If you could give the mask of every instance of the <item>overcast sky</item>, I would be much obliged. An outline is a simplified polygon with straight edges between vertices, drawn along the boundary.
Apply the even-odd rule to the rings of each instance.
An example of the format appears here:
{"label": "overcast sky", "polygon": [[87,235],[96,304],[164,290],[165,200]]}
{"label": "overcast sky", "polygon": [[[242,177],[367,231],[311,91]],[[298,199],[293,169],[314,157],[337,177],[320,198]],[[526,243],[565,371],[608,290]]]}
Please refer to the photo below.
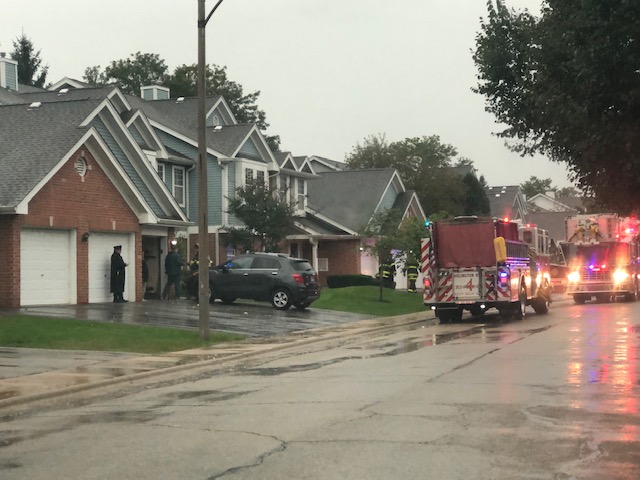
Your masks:
{"label": "overcast sky", "polygon": [[[481,17],[486,17],[486,0],[224,0],[207,26],[207,62],[227,67],[229,78],[241,84],[247,93],[259,90],[258,106],[266,112],[270,134],[280,134],[283,150],[298,156],[314,154],[342,161],[358,142],[373,134],[385,134],[389,142],[422,135],[438,135],[443,143],[454,145],[461,156],[471,159],[490,185],[518,185],[533,176],[552,179],[556,187],[570,186],[565,168],[542,157],[522,158],[511,152],[492,133],[501,129],[484,109],[484,98],[471,92],[476,73],[471,53]],[[81,80],[86,67],[97,65],[104,67],[113,60],[124,59],[136,52],[159,54],[172,72],[177,65],[197,63],[197,0],[3,0],[0,18],[0,51],[12,51],[12,43],[23,31],[41,51],[41,59],[50,66],[48,81],[54,82],[66,76]],[[507,5],[539,13],[540,0],[506,0]],[[214,0],[207,0],[207,13],[215,4]]]}

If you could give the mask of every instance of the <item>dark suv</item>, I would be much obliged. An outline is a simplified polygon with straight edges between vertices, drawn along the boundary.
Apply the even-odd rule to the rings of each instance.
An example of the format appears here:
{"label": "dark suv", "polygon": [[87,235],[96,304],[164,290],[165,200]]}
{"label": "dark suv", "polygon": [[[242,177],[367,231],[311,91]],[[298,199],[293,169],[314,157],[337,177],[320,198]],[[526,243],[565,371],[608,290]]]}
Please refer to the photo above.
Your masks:
{"label": "dark suv", "polygon": [[301,310],[305,309],[315,300],[319,298],[318,276],[308,260],[293,258],[283,254],[261,253],[255,253],[238,256],[222,264],[209,269],[210,302],[219,299],[224,303],[231,303],[238,298],[266,301],[270,301],[276,309],[285,310],[293,306]]}

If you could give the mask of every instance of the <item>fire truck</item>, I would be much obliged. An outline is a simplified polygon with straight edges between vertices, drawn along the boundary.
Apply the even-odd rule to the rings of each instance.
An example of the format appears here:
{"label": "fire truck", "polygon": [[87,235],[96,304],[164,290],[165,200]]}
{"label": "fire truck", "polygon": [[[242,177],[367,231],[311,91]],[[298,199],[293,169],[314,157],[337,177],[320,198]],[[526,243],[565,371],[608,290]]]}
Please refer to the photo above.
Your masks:
{"label": "fire truck", "polygon": [[565,221],[565,229],[566,241],[564,247],[568,254],[569,273],[567,277],[567,294],[572,295],[576,304],[582,304],[594,298],[600,302],[608,302],[619,298],[628,301],[636,301],[638,297],[638,276],[640,272],[638,261],[640,252],[638,230],[640,222],[636,217],[620,217],[616,214],[606,213],[602,214],[584,214],[567,217]]}
{"label": "fire truck", "polygon": [[[527,305],[531,305],[536,313],[547,313],[551,295],[551,289],[535,249],[520,237],[518,223],[503,219],[470,217],[469,216],[435,222],[429,226],[429,237],[422,240],[421,265],[423,280],[423,304],[432,309],[441,322],[459,321],[465,309],[475,316],[482,315],[487,309],[496,308],[501,314],[520,319],[524,317]],[[537,229],[524,229],[531,234],[532,243],[538,240]]]}

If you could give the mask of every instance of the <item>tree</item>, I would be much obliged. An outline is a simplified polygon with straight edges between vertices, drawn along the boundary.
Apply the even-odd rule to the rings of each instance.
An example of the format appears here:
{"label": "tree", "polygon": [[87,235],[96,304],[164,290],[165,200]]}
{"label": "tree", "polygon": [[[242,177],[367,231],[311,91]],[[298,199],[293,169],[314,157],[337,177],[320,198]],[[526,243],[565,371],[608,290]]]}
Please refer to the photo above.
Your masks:
{"label": "tree", "polygon": [[486,193],[488,186],[483,175],[479,179],[474,175],[470,173],[463,178],[463,181],[466,186],[466,195],[464,201],[464,215],[488,216],[491,212],[490,203]]}
{"label": "tree", "polygon": [[571,178],[582,191],[621,213],[630,213],[640,205],[640,122],[640,78],[636,72],[640,63],[640,29],[640,3],[632,1],[599,2],[595,1],[571,2],[559,0],[546,0],[543,4],[540,18],[536,18],[527,11],[517,12],[506,7],[504,0],[488,2],[488,17],[482,21],[473,57],[478,70],[476,92],[485,97],[488,111],[508,127],[496,135],[509,140],[509,147],[523,155],[538,153],[545,154],[554,161],[568,164]]}
{"label": "tree", "polygon": [[[85,69],[84,80],[91,85],[100,85],[117,84],[124,92],[134,95],[139,95],[142,86],[151,85],[160,85],[169,88],[173,97],[197,97],[197,65],[182,65],[177,67],[172,74],[168,74],[168,67],[158,54],[143,53],[138,52],[125,59],[112,61],[103,71],[100,66],[89,67]],[[259,91],[245,94],[241,85],[229,79],[225,67],[211,66],[207,65],[205,69],[206,96],[221,95],[225,98],[238,123],[255,123],[263,133],[269,126],[265,112],[259,108],[256,102],[260,94]],[[265,136],[265,140],[273,152],[279,151],[280,137],[276,135]]]}
{"label": "tree", "polygon": [[[255,123],[262,132],[266,131],[269,125],[266,121],[266,113],[259,108],[256,103],[261,91],[245,94],[241,85],[229,79],[227,75],[227,66],[220,67],[216,65],[206,65],[205,70],[206,96],[220,95],[225,98],[238,123]],[[174,96],[197,97],[197,64],[193,65],[182,65],[176,68],[173,74],[167,77],[163,85],[169,88]],[[273,152],[279,151],[280,137],[276,135],[272,136],[265,135],[265,139]]]}
{"label": "tree", "polygon": [[163,85],[167,78],[168,67],[158,54],[153,54],[137,52],[126,59],[114,60],[101,72],[100,66],[89,67],[85,69],[84,80],[88,83],[96,85],[101,85],[114,84],[119,86],[123,92],[133,95],[140,95],[141,87],[151,85]]}
{"label": "tree", "polygon": [[[470,208],[467,204],[470,184],[465,182],[464,177],[452,169],[454,159],[458,154],[456,149],[451,145],[443,144],[437,135],[407,138],[401,141],[389,143],[383,134],[366,137],[362,144],[358,143],[347,157],[346,162],[349,168],[396,168],[407,189],[415,191],[427,215],[437,212],[448,212],[453,215],[461,215]],[[456,166],[473,166],[470,159],[458,159]],[[476,194],[486,198],[486,193],[475,190]]]}
{"label": "tree", "polygon": [[544,194],[550,191],[556,191],[556,187],[552,187],[552,178],[540,179],[535,176],[531,176],[527,181],[523,182],[520,186],[522,192],[528,200],[538,194]]}
{"label": "tree", "polygon": [[293,207],[287,202],[279,198],[275,193],[260,182],[255,181],[236,189],[234,198],[229,198],[229,204],[228,213],[232,214],[244,223],[246,232],[250,233],[258,243],[262,252],[277,252],[279,243],[290,233],[293,226]]}
{"label": "tree", "polygon": [[18,82],[22,84],[40,88],[44,88],[48,71],[48,65],[42,65],[42,60],[40,57],[40,50],[35,51],[33,43],[24,33],[13,41],[13,50],[10,55],[12,59],[18,61]]}
{"label": "tree", "polygon": [[[381,266],[388,262],[396,260],[393,256],[393,251],[397,246],[398,242],[396,237],[402,214],[398,209],[386,209],[375,213],[367,225],[358,233],[363,237],[367,239],[373,239],[374,243],[365,243],[364,246],[368,250]],[[383,301],[383,289],[382,282],[380,282],[379,297],[380,301]]]}

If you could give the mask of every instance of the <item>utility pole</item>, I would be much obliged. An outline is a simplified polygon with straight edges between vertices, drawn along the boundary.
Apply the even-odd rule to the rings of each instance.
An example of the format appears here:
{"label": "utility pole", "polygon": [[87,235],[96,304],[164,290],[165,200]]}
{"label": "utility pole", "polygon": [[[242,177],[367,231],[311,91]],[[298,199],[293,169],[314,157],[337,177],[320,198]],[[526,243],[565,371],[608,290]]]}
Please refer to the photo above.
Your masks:
{"label": "utility pole", "polygon": [[208,225],[208,193],[206,127],[206,109],[205,105],[206,89],[205,66],[206,68],[205,39],[206,25],[213,14],[223,0],[219,0],[205,19],[206,0],[198,0],[198,69],[197,73],[198,95],[198,199],[199,262],[199,333],[201,338],[205,340],[209,339],[209,248]]}

